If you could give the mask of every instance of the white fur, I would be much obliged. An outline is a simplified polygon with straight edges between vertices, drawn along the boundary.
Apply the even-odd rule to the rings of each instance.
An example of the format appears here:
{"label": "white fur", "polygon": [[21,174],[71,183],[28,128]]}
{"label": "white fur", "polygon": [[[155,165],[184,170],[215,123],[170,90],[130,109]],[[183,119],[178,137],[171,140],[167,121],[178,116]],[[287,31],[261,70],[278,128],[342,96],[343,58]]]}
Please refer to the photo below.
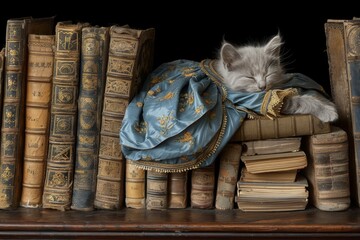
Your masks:
{"label": "white fur", "polygon": [[[216,64],[216,69],[223,78],[225,85],[229,88],[236,91],[253,92],[257,92],[276,88],[276,86],[280,86],[285,79],[283,67],[280,60],[280,48],[282,44],[280,35],[277,35],[264,45],[250,45],[239,47],[235,47],[228,43],[223,43],[219,54],[219,58]],[[335,105],[323,96],[319,95],[315,96],[311,95],[304,95],[300,96],[295,96],[287,99],[282,108],[282,114],[313,114],[321,120],[325,122],[329,122],[337,120],[338,116]]]}

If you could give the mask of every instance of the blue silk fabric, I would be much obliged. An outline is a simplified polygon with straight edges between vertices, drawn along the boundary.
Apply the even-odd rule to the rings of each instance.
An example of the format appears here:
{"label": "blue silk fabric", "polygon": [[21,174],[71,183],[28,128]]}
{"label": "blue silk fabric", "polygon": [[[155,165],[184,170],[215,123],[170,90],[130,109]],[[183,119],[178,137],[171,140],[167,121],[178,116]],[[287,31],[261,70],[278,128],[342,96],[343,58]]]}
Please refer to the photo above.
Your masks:
{"label": "blue silk fabric", "polygon": [[[199,63],[187,60],[179,60],[163,64],[150,74],[144,83],[142,90],[133,98],[126,111],[120,132],[120,142],[125,159],[133,160],[134,164],[143,169],[164,172],[179,172],[209,165],[214,161],[225,145],[241,125],[244,119],[251,113],[262,115],[267,115],[267,110],[272,106],[268,106],[272,98],[271,94],[266,95],[270,91],[265,91],[253,93],[231,91],[225,87],[213,66],[214,60],[205,60]],[[294,93],[301,94],[305,92],[312,91],[316,94],[323,91],[321,86],[309,78],[301,74],[288,74],[286,83],[281,85],[282,89],[290,90]]]}

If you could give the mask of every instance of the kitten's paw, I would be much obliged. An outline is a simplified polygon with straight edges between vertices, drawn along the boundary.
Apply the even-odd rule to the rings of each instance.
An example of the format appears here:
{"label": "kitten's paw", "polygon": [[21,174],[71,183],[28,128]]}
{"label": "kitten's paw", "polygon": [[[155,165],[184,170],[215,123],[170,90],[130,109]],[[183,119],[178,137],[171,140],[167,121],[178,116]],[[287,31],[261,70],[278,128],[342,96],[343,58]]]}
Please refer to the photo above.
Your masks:
{"label": "kitten's paw", "polygon": [[321,121],[326,122],[333,122],[337,120],[338,118],[338,114],[336,108],[333,106],[324,106],[324,109],[323,109],[317,113],[315,113],[315,116],[318,117]]}

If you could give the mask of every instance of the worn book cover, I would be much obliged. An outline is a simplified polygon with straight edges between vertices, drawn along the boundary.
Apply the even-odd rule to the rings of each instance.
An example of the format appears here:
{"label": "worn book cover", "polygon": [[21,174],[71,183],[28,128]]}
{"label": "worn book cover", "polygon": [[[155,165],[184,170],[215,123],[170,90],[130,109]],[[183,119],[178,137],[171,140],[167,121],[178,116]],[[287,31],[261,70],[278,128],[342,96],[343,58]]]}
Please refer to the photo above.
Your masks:
{"label": "worn book cover", "polygon": [[24,166],[22,186],[22,193],[20,205],[24,207],[37,208],[42,206],[42,197],[44,180],[49,138],[49,131],[50,113],[53,71],[55,35],[44,35],[30,34],[28,37],[28,58],[27,81],[26,86],[27,90],[25,106],[25,133],[24,156]]}
{"label": "worn book cover", "polygon": [[248,171],[252,173],[257,173],[272,172],[292,170],[298,169],[302,169],[307,166],[307,159],[306,154],[302,150],[297,152],[280,153],[272,154],[261,155],[247,156],[241,156],[241,159],[244,163]]}
{"label": "worn book cover", "polygon": [[2,122],[1,129],[1,149],[0,158],[1,162],[0,169],[0,208],[5,209],[16,208],[19,204],[21,196],[24,149],[25,108],[26,85],[28,50],[28,34],[53,34],[54,17],[44,18],[30,18],[9,19],[7,22],[6,31],[5,64],[5,74],[3,94]]}
{"label": "worn book cover", "polygon": [[169,173],[169,177],[168,202],[168,208],[185,208],[187,207],[188,197],[188,171],[184,172],[174,173]]}
{"label": "worn book cover", "polygon": [[296,169],[284,171],[270,172],[257,173],[253,173],[249,172],[245,166],[241,168],[241,173],[240,180],[243,182],[294,182],[296,179],[297,174],[298,170]]}
{"label": "worn book cover", "polygon": [[146,189],[146,209],[153,210],[166,210],[168,207],[168,173],[164,173],[152,171],[147,171],[146,178],[147,176]]}
{"label": "worn book cover", "polygon": [[133,164],[131,160],[126,160],[125,179],[125,204],[127,208],[143,209],[147,206],[145,204],[146,198],[146,171],[142,169],[138,168]]}
{"label": "worn book cover", "polygon": [[249,119],[245,119],[239,129],[235,133],[231,140],[232,141],[245,141],[278,138],[292,137],[310,135],[321,133],[325,133],[330,132],[330,124],[321,121],[313,115],[284,115],[284,116],[272,119],[265,118]]}
{"label": "worn book cover", "polygon": [[234,201],[236,186],[238,180],[238,176],[240,165],[240,159],[242,151],[242,145],[238,143],[228,143],[222,151],[219,156],[219,166],[218,171],[217,186],[215,204],[215,208],[223,210],[230,209],[234,209]]}
{"label": "worn book cover", "polygon": [[93,210],[94,206],[95,193],[98,164],[99,142],[102,112],[103,99],[105,83],[107,61],[108,57],[109,35],[109,29],[105,27],[94,27],[90,26],[82,28],[81,43],[81,54],[80,81],[78,103],[77,135],[76,144],[76,153],[74,175],[74,184],[73,188],[71,209],[87,211]]}
{"label": "worn book cover", "polygon": [[125,160],[121,152],[119,134],[123,118],[128,104],[138,90],[138,88],[144,78],[152,69],[155,33],[155,29],[151,28],[142,30],[138,29],[134,29],[127,26],[117,26],[115,25],[110,28],[110,38],[108,59],[107,72],[103,104],[102,118],[100,140],[99,159],[97,179],[97,184],[94,204],[96,208],[105,209],[118,209],[123,207],[125,195],[124,173],[125,165]]}
{"label": "worn book cover", "polygon": [[306,151],[308,159],[308,166],[306,167],[304,172],[309,182],[310,196],[312,202],[314,206],[322,210],[329,211],[339,211],[347,209],[350,205],[349,161],[348,146],[348,140],[347,133],[343,130],[334,126],[331,133],[313,135],[305,138],[304,151]]}
{"label": "worn book cover", "polygon": [[307,189],[308,185],[307,179],[303,176],[299,175],[295,182],[246,182],[238,181],[237,186],[237,197],[236,199],[239,209],[243,211],[256,212],[262,211],[266,212],[273,211],[290,211],[303,210],[307,207],[309,193]]}
{"label": "worn book cover", "polygon": [[360,116],[360,53],[360,20],[337,20],[329,19],[325,24],[325,30],[329,70],[330,84],[332,97],[337,107],[339,119],[335,124],[348,133],[350,175],[351,181],[351,191],[354,202],[360,205]]}
{"label": "worn book cover", "polygon": [[192,175],[191,176],[191,188],[190,203],[192,208],[207,209],[211,209],[214,207],[215,193],[216,186],[215,175],[215,165],[214,163],[206,167],[200,168],[195,169],[191,171]]}
{"label": "worn book cover", "polygon": [[77,23],[79,24],[73,24],[65,22],[60,22],[56,24],[54,70],[50,121],[49,144],[45,181],[43,195],[43,208],[50,208],[60,210],[69,210],[71,203],[73,184],[73,177],[75,153],[76,126],[77,120],[77,103],[78,97],[79,75],[81,43],[81,28],[89,24]]}
{"label": "worn book cover", "polygon": [[293,137],[289,138],[284,138],[272,139],[260,140],[248,141],[242,142],[242,148],[243,146],[242,155],[246,156],[267,154],[279,153],[290,152],[295,152],[300,150],[301,141],[301,137]]}

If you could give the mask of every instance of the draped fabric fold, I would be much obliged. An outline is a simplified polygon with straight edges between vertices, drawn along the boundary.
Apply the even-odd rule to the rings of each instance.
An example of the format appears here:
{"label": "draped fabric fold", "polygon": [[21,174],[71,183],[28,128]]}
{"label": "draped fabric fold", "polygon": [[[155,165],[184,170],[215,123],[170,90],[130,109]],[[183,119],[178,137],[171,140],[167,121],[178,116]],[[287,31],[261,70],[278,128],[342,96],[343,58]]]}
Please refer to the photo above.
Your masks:
{"label": "draped fabric fold", "polygon": [[238,92],[231,91],[224,86],[219,75],[213,68],[214,60],[205,60],[199,63],[187,60],[177,60],[160,66],[148,76],[141,91],[136,95],[127,108],[120,132],[120,142],[124,156],[142,169],[164,172],[181,172],[208,165],[214,162],[217,156],[239,127],[247,114],[275,117],[279,116],[283,100],[288,96],[304,92],[304,87],[318,91],[322,91],[321,86],[309,78],[301,74],[287,74],[288,81],[282,85],[282,89],[252,93]]}

